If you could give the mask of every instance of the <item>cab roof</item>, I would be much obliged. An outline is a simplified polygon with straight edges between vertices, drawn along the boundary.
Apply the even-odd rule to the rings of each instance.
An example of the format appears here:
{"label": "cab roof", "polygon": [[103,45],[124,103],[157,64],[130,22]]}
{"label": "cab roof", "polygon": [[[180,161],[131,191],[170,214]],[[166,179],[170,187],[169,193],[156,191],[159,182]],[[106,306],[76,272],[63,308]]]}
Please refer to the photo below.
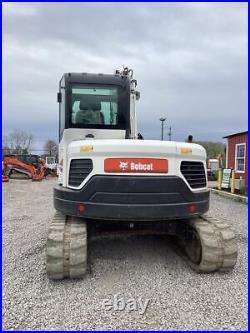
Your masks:
{"label": "cab roof", "polygon": [[122,76],[118,74],[107,74],[79,73],[65,73],[64,72],[63,77],[65,79],[65,83],[80,83],[101,84],[109,84],[125,86],[128,84],[129,80],[126,76]]}

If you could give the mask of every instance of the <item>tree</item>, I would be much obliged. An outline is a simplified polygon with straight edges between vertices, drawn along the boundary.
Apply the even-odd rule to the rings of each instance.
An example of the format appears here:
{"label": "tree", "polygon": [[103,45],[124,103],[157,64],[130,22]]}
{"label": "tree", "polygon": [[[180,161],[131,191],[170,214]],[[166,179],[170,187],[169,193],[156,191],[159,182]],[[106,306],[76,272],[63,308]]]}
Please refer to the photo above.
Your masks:
{"label": "tree", "polygon": [[48,139],[50,140],[47,140],[44,146],[44,150],[46,155],[53,156],[57,156],[58,154],[58,145],[54,140]]}
{"label": "tree", "polygon": [[6,155],[12,154],[11,153],[9,139],[10,138],[6,135],[4,135],[2,139],[2,157],[4,157]]}
{"label": "tree", "polygon": [[203,146],[206,150],[207,154],[207,158],[211,159],[215,159],[219,157],[221,157],[223,162],[223,165],[225,165],[226,147],[227,146],[223,143],[219,142],[195,142]]}
{"label": "tree", "polygon": [[31,133],[18,129],[14,129],[14,131],[7,136],[5,135],[3,138],[3,149],[8,150],[13,152],[11,153],[22,154],[28,154],[30,149],[31,149],[31,144],[33,140],[33,136]]}
{"label": "tree", "polygon": [[3,147],[9,147],[9,137],[10,136],[4,135],[2,139],[2,143]]}

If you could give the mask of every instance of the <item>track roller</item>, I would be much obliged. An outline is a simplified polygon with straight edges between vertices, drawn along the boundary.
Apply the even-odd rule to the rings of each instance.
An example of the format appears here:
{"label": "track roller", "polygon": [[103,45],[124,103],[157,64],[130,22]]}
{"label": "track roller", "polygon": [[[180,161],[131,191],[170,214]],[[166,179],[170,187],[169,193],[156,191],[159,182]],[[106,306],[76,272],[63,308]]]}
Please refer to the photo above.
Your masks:
{"label": "track roller", "polygon": [[237,243],[235,234],[231,226],[224,222],[220,222],[218,219],[205,215],[188,221],[187,222],[190,227],[191,235],[190,239],[180,240],[179,244],[182,252],[193,269],[199,272],[228,271],[233,269],[237,260]]}
{"label": "track roller", "polygon": [[48,233],[46,253],[46,259],[47,273],[48,277],[52,279],[75,278],[80,278],[85,274],[87,266],[87,233],[86,222],[82,219],[66,216],[60,212],[56,212],[49,229]]}

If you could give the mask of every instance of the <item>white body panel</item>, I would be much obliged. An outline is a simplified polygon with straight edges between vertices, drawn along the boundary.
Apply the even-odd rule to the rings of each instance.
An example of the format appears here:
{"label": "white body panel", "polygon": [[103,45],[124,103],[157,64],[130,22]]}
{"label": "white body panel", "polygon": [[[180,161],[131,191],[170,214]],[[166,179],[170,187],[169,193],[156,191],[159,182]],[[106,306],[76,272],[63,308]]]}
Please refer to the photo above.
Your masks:
{"label": "white body panel", "polygon": [[134,81],[132,81],[130,87],[131,91],[130,96],[130,117],[131,133],[131,137],[132,139],[136,139],[137,137],[137,126],[136,111],[135,107],[136,101],[136,94],[135,90],[136,86]]}
{"label": "white body panel", "polygon": [[[190,189],[191,191],[196,192],[202,191],[207,188],[192,189],[183,176],[180,170],[181,161],[186,161],[184,160],[203,162],[205,170],[206,168],[206,150],[200,145],[181,142],[149,140],[97,140],[94,139],[90,140],[81,140],[73,141],[63,147],[67,147],[67,153],[64,154],[64,161],[63,165],[64,169],[64,178],[59,176],[59,183],[66,187],[77,189],[81,189],[88,180],[94,175],[102,175],[106,174],[104,170],[104,160],[107,158],[145,158],[168,159],[168,173],[136,173],[136,176],[140,175],[157,176],[178,176],[182,178]],[[93,162],[93,170],[82,183],[79,187],[73,187],[68,185],[69,168],[71,159],[80,159],[83,158],[90,158]],[[124,173],[119,173],[115,172],[114,175],[124,175]],[[113,175],[109,171],[108,175]],[[126,173],[126,175],[131,175],[131,173]]]}
{"label": "white body panel", "polygon": [[59,155],[58,174],[58,178],[59,184],[67,184],[67,177],[66,172],[62,172],[63,170],[61,164],[62,159],[64,164],[69,159],[68,152],[68,147],[71,142],[82,140],[86,143],[86,135],[90,134],[94,136],[94,139],[100,140],[105,139],[125,139],[125,130],[118,130],[96,129],[86,129],[78,128],[80,129],[74,128],[74,129],[70,128],[68,129],[64,129],[63,136],[59,144]]}

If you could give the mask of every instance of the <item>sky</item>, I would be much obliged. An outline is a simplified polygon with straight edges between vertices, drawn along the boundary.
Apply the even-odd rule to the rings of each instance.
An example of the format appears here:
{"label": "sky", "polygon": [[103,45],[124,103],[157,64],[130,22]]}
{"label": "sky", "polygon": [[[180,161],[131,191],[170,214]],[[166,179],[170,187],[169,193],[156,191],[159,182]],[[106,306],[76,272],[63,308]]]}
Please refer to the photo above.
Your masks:
{"label": "sky", "polygon": [[191,134],[196,141],[223,141],[222,136],[247,129],[248,89],[248,24],[247,3],[27,3],[3,3],[3,135],[8,135],[15,128],[34,133],[34,146],[39,150],[47,139],[58,139],[58,105],[56,101],[59,80],[64,72],[114,73],[114,69],[121,69],[123,65],[133,68],[141,98],[137,104],[138,126],[145,139],[160,139],[161,131],[160,117],[166,117],[164,135],[167,140],[170,125],[172,129],[172,140],[183,141]]}

